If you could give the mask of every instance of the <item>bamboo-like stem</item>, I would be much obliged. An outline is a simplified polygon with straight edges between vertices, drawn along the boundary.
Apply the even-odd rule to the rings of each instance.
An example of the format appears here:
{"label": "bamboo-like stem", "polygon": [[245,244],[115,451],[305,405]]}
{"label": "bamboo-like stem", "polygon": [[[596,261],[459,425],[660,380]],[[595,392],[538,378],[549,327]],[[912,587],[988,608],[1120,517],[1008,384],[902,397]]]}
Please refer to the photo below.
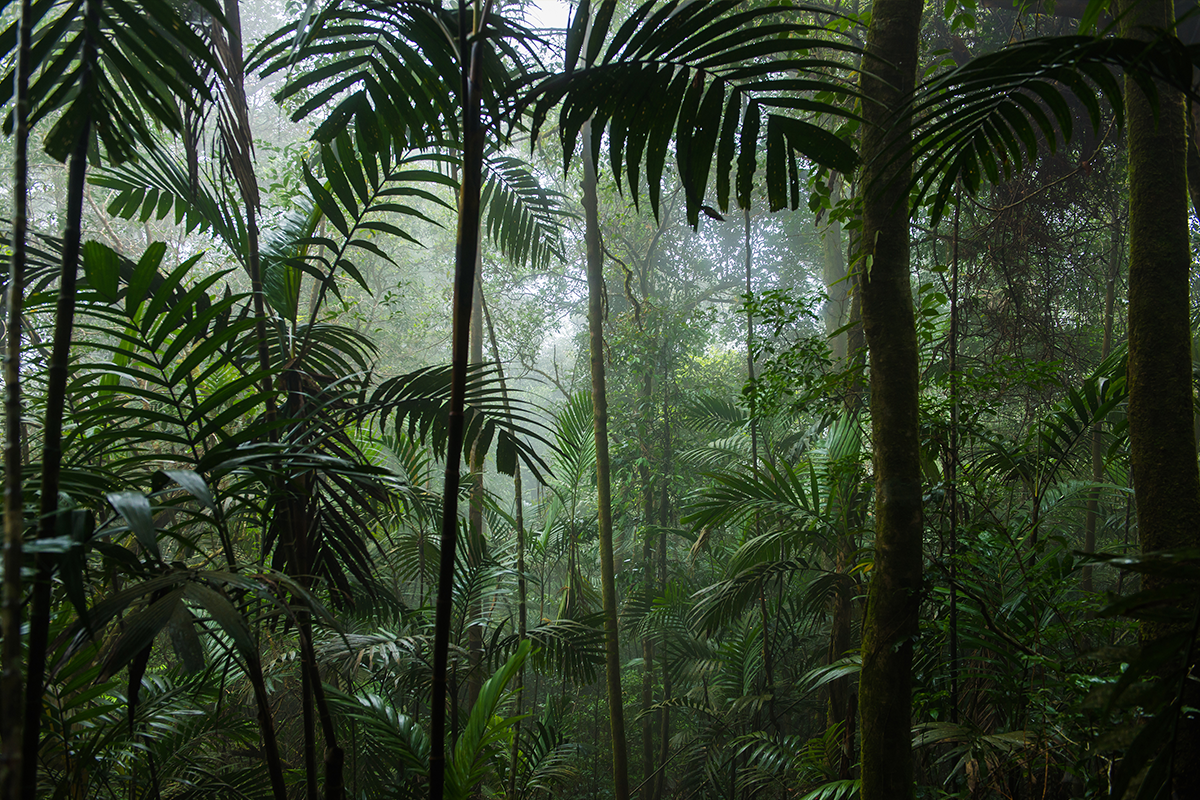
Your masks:
{"label": "bamboo-like stem", "polygon": [[[53,342],[48,371],[43,447],[41,496],[38,537],[45,540],[57,535],[58,503],[62,457],[62,433],[76,297],[76,285],[81,242],[81,225],[88,151],[92,124],[90,114],[84,113],[69,160],[67,206]],[[22,770],[21,797],[25,800],[35,800],[37,793],[37,764],[51,614],[51,582],[53,564],[48,555],[38,554],[31,603],[21,762],[27,767]],[[78,84],[85,91],[90,91],[91,75],[96,66],[97,50],[94,34],[100,11],[98,0],[86,0],[84,10],[84,28]]]}
{"label": "bamboo-like stem", "polygon": [[[515,531],[517,543],[518,631],[518,645],[527,639],[527,584],[525,576],[525,539],[522,474],[519,461],[515,466],[513,477],[514,481]],[[510,766],[506,790],[509,800],[515,800],[521,716],[524,708],[524,662],[514,678],[515,715],[510,753]],[[496,365],[505,412],[511,415],[511,401],[494,325],[483,293],[480,287],[480,305],[489,335],[492,353]]]}
{"label": "bamboo-like stem", "polygon": [[[673,457],[669,399],[669,383],[664,376],[663,387],[663,472],[660,490],[659,523],[663,529],[658,538],[658,592],[665,594],[667,583],[667,536],[665,532],[671,521],[670,498],[670,480],[673,468]],[[673,756],[668,756],[670,741],[670,709],[664,705],[660,710],[659,753],[659,762],[654,794],[654,800],[660,800],[664,795],[666,784],[665,766]],[[672,684],[665,647],[660,655],[660,672],[663,682],[663,704],[672,698]]]}
{"label": "bamboo-like stem", "polygon": [[[444,480],[438,589],[436,598],[431,707],[430,799],[440,800],[444,797],[446,753],[445,735],[448,658],[458,520],[457,505],[464,431],[465,386],[469,356],[469,333],[480,231],[480,201],[483,153],[483,134],[480,99],[483,53],[482,30],[487,20],[482,17],[463,77],[463,119],[464,155],[459,207],[459,217],[453,306],[452,361],[451,393],[447,435],[447,453]],[[464,46],[466,37],[464,32],[459,38]]]}
{"label": "bamboo-like stem", "polygon": [[605,377],[603,332],[603,255],[599,233],[597,178],[592,152],[592,130],[589,122],[583,126],[583,203],[585,214],[585,236],[587,255],[587,280],[589,292],[588,315],[589,342],[597,474],[597,496],[601,577],[601,588],[605,635],[606,677],[612,749],[614,800],[629,800],[627,748],[624,720],[616,595],[608,437],[608,416]]}
{"label": "bamboo-like stem", "polygon": [[[477,441],[470,449],[468,465],[471,475],[468,515],[468,563],[471,569],[478,568],[484,552],[484,452]],[[478,593],[470,598],[466,633],[469,668],[466,693],[466,708],[473,708],[478,700],[483,681],[483,627],[475,622],[481,618],[482,606]],[[477,366],[483,364],[483,321],[481,272],[482,268],[481,248],[477,248],[475,287],[475,296],[472,307],[470,342],[470,363]]]}
{"label": "bamboo-like stem", "polygon": [[3,748],[0,764],[0,800],[15,800],[20,795],[22,767],[22,715],[18,712],[23,702],[21,624],[23,541],[25,523],[23,500],[23,447],[20,371],[24,277],[27,256],[29,100],[31,9],[30,0],[20,0],[15,92],[14,181],[13,230],[11,240],[12,253],[6,299],[7,311],[4,359],[5,387],[5,440],[3,593],[0,602],[0,632],[4,636],[0,658],[0,738]]}
{"label": "bamboo-like stem", "polygon": [[949,638],[950,716],[952,722],[957,723],[959,715],[958,595],[957,586],[958,500],[957,486],[959,459],[959,444],[958,440],[959,416],[958,336],[959,314],[958,296],[959,274],[959,239],[960,233],[961,187],[957,187],[953,226],[952,251],[951,255],[949,357],[950,403],[951,415],[948,448],[949,452],[948,481],[950,529],[949,550],[950,595],[949,602]]}

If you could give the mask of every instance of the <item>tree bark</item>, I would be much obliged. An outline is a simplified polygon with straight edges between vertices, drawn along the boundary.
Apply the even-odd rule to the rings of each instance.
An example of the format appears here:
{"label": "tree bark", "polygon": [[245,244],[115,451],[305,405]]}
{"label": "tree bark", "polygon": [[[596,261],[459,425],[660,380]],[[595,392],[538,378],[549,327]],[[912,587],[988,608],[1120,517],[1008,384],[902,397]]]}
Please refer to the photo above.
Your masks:
{"label": "tree bark", "polygon": [[870,391],[876,487],[875,552],[863,637],[859,701],[862,748],[862,800],[901,800],[914,797],[911,746],[912,653],[918,626],[922,573],[922,521],[918,405],[918,351],[911,287],[907,194],[910,175],[908,119],[895,116],[895,109],[902,108],[914,85],[922,7],[920,0],[878,0],[873,7],[861,83],[864,98],[863,159],[862,320],[870,357]]}
{"label": "tree bark", "polygon": [[[1189,288],[1190,254],[1186,165],[1188,141],[1183,94],[1160,84],[1153,104],[1132,79],[1127,79],[1125,96],[1128,139],[1130,221],[1128,380],[1129,390],[1128,413],[1131,455],[1131,470],[1142,553],[1177,550],[1200,545],[1200,478],[1194,433]],[[1200,722],[1192,715],[1181,714],[1174,745],[1173,796],[1200,797],[1200,773],[1194,769],[1195,752],[1200,745]],[[1122,3],[1127,35],[1145,38],[1147,29],[1170,29],[1174,21],[1173,5],[1167,0]],[[1142,642],[1147,645],[1177,630],[1167,622],[1143,621],[1141,631]],[[1143,589],[1160,589],[1171,580],[1158,574],[1143,575]],[[1194,682],[1188,681],[1186,704],[1196,705]]]}
{"label": "tree bark", "polygon": [[587,264],[589,341],[597,474],[597,493],[602,601],[605,633],[606,677],[612,746],[614,800],[629,800],[628,770],[620,666],[611,503],[607,400],[606,394],[603,335],[603,299],[604,293],[603,262],[598,219],[597,175],[592,157],[591,122],[584,125],[582,146],[584,167],[583,194]]}

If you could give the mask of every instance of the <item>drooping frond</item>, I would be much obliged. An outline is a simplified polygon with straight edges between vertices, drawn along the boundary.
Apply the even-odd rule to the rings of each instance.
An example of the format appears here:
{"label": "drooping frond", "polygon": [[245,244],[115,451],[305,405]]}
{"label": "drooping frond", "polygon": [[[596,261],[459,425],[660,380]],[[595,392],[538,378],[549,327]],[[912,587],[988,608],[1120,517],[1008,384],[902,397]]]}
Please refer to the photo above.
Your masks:
{"label": "drooping frond", "polygon": [[563,260],[562,231],[569,214],[561,206],[562,194],[542,187],[528,165],[519,159],[494,153],[484,161],[484,183],[479,204],[486,214],[485,227],[487,234],[509,260],[517,264],[528,264],[534,271],[544,269],[551,259]]}
{"label": "drooping frond", "polygon": [[856,92],[828,73],[845,66],[812,52],[858,52],[849,42],[832,37],[824,26],[795,22],[800,9],[792,6],[743,7],[739,0],[674,0],[663,4],[650,0],[637,7],[614,33],[610,28],[617,3],[604,0],[594,6],[586,0],[579,7],[567,36],[565,68],[561,74],[543,77],[523,101],[532,111],[531,130],[536,139],[554,108],[559,107],[558,132],[568,166],[585,122],[592,120],[594,159],[598,163],[603,140],[609,142],[609,161],[617,183],[627,185],[636,204],[644,176],[652,209],[658,215],[663,171],[672,138],[675,143],[675,159],[685,191],[688,222],[695,226],[713,174],[718,205],[727,211],[736,156],[736,205],[747,208],[759,163],[760,134],[766,135],[766,186],[771,209],[799,207],[801,171],[797,155],[844,172],[853,171],[857,158],[852,146],[796,112],[853,120],[853,113],[820,95],[850,100]]}
{"label": "drooping frond", "polygon": [[1022,164],[1036,160],[1043,147],[1053,150],[1070,139],[1076,122],[1071,99],[1082,106],[1092,127],[1098,131],[1102,124],[1102,100],[1107,104],[1122,125],[1123,104],[1121,87],[1114,70],[1124,69],[1150,97],[1157,97],[1156,79],[1189,93],[1192,89],[1193,66],[1200,58],[1200,47],[1185,47],[1176,37],[1164,34],[1152,43],[1133,39],[1074,36],[1043,38],[1013,43],[993,53],[981,56],[919,87],[911,108],[897,113],[912,114],[915,137],[913,182],[918,188],[918,204],[932,192],[932,224],[936,225],[957,183],[970,193],[978,191],[985,179],[994,183],[1011,176]]}

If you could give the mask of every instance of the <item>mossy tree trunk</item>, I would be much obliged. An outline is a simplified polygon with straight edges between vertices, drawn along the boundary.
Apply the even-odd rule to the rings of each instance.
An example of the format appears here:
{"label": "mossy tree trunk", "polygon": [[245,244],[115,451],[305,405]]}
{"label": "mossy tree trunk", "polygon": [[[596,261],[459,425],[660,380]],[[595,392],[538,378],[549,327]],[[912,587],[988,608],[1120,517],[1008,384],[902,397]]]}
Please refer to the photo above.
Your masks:
{"label": "mossy tree trunk", "polygon": [[913,771],[911,753],[911,669],[914,640],[917,634],[922,574],[922,521],[918,415],[918,349],[911,289],[907,192],[910,172],[906,155],[912,145],[904,131],[907,121],[894,115],[914,86],[922,6],[921,0],[878,0],[873,7],[861,84],[864,97],[863,161],[862,322],[869,351],[870,391],[876,487],[874,564],[863,631],[859,706],[862,749],[862,800],[900,800],[913,797]]}
{"label": "mossy tree trunk", "polygon": [[[1179,550],[1200,545],[1200,481],[1194,435],[1189,290],[1190,253],[1186,164],[1188,142],[1184,97],[1161,84],[1152,103],[1132,80],[1127,80],[1125,97],[1128,137],[1130,224],[1128,377],[1129,391],[1128,414],[1131,454],[1131,472],[1142,552]],[[1198,720],[1185,714],[1178,722],[1172,782],[1175,797],[1200,797],[1200,773],[1194,769],[1195,750],[1200,744]],[[1142,0],[1122,3],[1127,35],[1145,37],[1148,30],[1172,28],[1174,9],[1170,0]],[[1175,631],[1168,622],[1143,622],[1142,641],[1147,645]],[[1160,589],[1168,579],[1160,575],[1145,574],[1143,589]],[[1184,701],[1195,706],[1195,696]]]}

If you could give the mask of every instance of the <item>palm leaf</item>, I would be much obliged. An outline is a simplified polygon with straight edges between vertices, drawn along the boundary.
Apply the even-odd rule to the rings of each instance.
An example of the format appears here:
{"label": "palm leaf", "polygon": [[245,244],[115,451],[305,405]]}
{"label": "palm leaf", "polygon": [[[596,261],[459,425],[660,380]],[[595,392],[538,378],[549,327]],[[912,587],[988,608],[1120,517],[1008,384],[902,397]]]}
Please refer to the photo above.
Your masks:
{"label": "palm leaf", "polygon": [[690,2],[646,0],[613,35],[608,31],[616,3],[601,1],[593,17],[590,3],[581,3],[568,36],[565,68],[562,74],[542,77],[521,102],[530,111],[533,139],[545,127],[551,109],[560,105],[558,132],[568,168],[584,123],[592,120],[594,159],[598,163],[603,139],[609,141],[609,161],[618,184],[626,185],[637,204],[644,172],[651,208],[658,215],[663,171],[672,137],[675,141],[675,162],[685,190],[687,218],[694,227],[709,189],[709,172],[715,172],[717,203],[728,211],[731,175],[737,155],[737,206],[749,207],[751,178],[758,167],[759,136],[765,115],[767,189],[771,208],[797,207],[799,195],[797,155],[844,172],[853,171],[857,158],[849,144],[811,122],[791,115],[795,110],[848,119],[855,116],[837,103],[811,99],[818,91],[849,100],[855,96],[853,88],[826,75],[826,71],[843,69],[836,61],[799,55],[813,50],[856,53],[854,45],[830,38],[825,27],[794,22],[797,9],[777,7],[745,8],[739,0],[702,0]]}
{"label": "palm leaf", "polygon": [[[35,80],[30,87],[31,125],[56,113],[59,117],[45,139],[46,152],[59,161],[66,160],[84,120],[89,120],[112,161],[129,159],[138,144],[152,142],[156,124],[176,133],[183,131],[182,105],[193,106],[212,97],[203,71],[216,66],[208,45],[177,8],[165,0],[75,0],[66,4],[39,3],[33,8],[41,39],[31,50]],[[8,56],[16,45],[16,21],[0,35],[0,46]],[[13,74],[9,70],[0,83],[0,103],[12,99]],[[200,5],[217,19],[224,19],[218,4],[210,0],[201,0]],[[97,60],[85,67],[82,60],[91,47]],[[11,132],[13,119],[11,109],[5,119],[5,131]]]}
{"label": "palm leaf", "polygon": [[485,179],[479,206],[486,211],[486,233],[509,260],[517,264],[529,264],[534,271],[544,269],[552,258],[561,261],[565,258],[562,247],[562,230],[570,214],[561,208],[562,194],[543,188],[525,163],[513,157],[494,154],[484,160]]}
{"label": "palm leaf", "polygon": [[935,226],[958,183],[971,194],[979,190],[985,180],[996,182],[1036,159],[1043,145],[1052,150],[1071,138],[1075,117],[1067,100],[1078,100],[1094,130],[1101,126],[1101,100],[1105,101],[1121,121],[1123,105],[1120,85],[1112,71],[1123,68],[1150,97],[1157,97],[1156,79],[1185,92],[1191,92],[1193,64],[1200,54],[1196,48],[1185,48],[1176,37],[1162,34],[1152,43],[1131,39],[1076,36],[1042,38],[1013,43],[996,52],[973,59],[959,67],[920,86],[910,107],[897,112],[897,119],[911,113],[916,137],[913,180],[918,189],[918,205],[932,193],[931,210]]}

